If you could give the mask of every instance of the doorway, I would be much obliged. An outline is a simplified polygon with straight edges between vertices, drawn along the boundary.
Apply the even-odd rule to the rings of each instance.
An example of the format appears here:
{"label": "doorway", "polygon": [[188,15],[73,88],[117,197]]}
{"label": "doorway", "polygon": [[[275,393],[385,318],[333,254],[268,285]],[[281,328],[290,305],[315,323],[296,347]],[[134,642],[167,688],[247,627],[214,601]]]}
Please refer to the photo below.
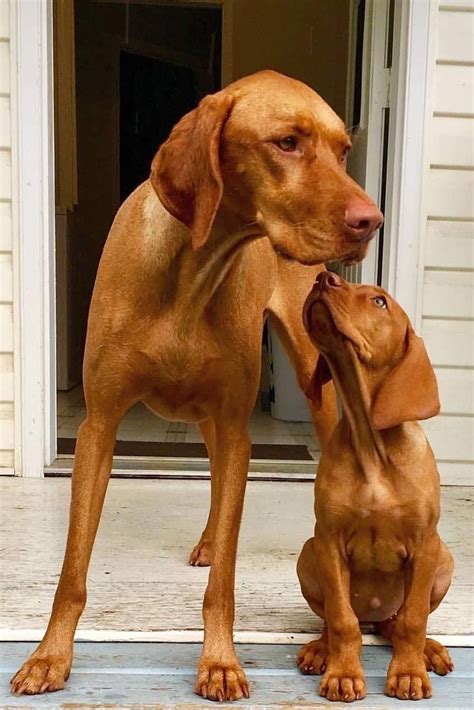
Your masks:
{"label": "doorway", "polygon": [[[77,167],[75,196],[65,206],[58,196],[66,192],[57,188],[57,290],[58,456],[65,460],[73,454],[77,429],[85,414],[81,382],[81,368],[89,303],[100,256],[111,222],[121,202],[148,176],[152,157],[175,123],[206,94],[245,74],[268,66],[301,79],[314,87],[351,126],[353,115],[363,115],[364,85],[367,81],[366,9],[366,1],[337,0],[327,4],[301,0],[288,12],[288,0],[263,0],[257,4],[242,0],[234,4],[231,16],[226,2],[181,3],[141,2],[125,3],[118,0],[73,0],[73,23],[71,79],[76,87],[70,122],[77,132],[67,145],[57,140],[57,160],[72,150]],[[319,452],[307,407],[287,359],[275,334],[266,328],[262,344],[262,374],[260,392],[250,426],[254,459],[280,461],[300,472],[307,466],[313,471]],[[127,414],[119,429],[116,453],[126,459],[154,459],[180,460],[179,468],[200,468],[208,455],[198,432],[192,425],[163,421],[139,403]],[[363,140],[357,165],[367,157]],[[265,37],[258,29],[265,25]]]}

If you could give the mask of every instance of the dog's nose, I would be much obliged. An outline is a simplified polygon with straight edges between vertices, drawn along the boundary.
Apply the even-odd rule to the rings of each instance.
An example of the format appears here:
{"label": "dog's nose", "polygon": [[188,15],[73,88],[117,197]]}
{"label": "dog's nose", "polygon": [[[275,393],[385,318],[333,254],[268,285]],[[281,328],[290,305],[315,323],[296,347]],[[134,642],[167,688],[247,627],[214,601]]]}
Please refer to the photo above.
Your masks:
{"label": "dog's nose", "polygon": [[365,240],[371,238],[376,230],[382,226],[383,222],[383,216],[380,210],[373,204],[368,203],[360,199],[351,202],[346,209],[345,216],[345,222],[351,231],[355,232],[356,237],[361,240]]}
{"label": "dog's nose", "polygon": [[343,282],[342,278],[337,274],[333,272],[324,271],[319,274],[316,279],[316,283],[320,284],[322,288],[337,288],[342,286]]}

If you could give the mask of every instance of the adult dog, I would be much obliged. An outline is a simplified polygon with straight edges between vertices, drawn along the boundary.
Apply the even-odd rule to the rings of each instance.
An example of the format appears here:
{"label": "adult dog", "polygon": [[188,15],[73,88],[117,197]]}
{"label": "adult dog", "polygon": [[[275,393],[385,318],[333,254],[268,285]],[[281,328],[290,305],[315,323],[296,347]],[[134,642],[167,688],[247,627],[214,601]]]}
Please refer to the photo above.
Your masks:
{"label": "adult dog", "polygon": [[[71,516],[65,558],[48,629],[41,644],[12,680],[13,692],[38,693],[62,688],[71,668],[75,627],[86,602],[86,574],[111,469],[117,427],[125,412],[139,400],[163,417],[198,423],[208,449],[212,475],[210,514],[202,538],[190,556],[193,564],[212,564],[204,602],[205,635],[196,688],[202,696],[216,700],[248,697],[248,685],[233,648],[234,570],[250,449],[247,426],[259,387],[262,327],[269,313],[297,370],[300,385],[307,386],[317,354],[302,326],[302,305],[322,262],[334,259],[360,261],[383,216],[363,190],[346,174],[345,166],[350,140],[340,119],[313,90],[299,82],[268,70],[243,79],[206,98],[177,124],[153,161],[150,180],[138,187],[119,210],[109,235],[100,264],[90,310],[84,366],[84,384],[88,415],[79,429],[72,482]],[[313,409],[315,426],[322,446],[327,441],[336,421],[334,392],[330,386],[320,412]]]}

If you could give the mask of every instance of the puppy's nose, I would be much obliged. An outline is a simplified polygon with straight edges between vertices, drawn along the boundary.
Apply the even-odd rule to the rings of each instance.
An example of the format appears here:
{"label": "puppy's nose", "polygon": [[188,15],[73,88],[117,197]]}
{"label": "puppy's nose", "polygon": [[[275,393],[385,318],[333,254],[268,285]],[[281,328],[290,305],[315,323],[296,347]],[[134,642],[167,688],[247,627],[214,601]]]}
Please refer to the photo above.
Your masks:
{"label": "puppy's nose", "polygon": [[342,286],[343,282],[342,278],[337,274],[333,272],[324,271],[319,274],[316,279],[316,283],[320,284],[322,288],[338,288]]}
{"label": "puppy's nose", "polygon": [[376,230],[382,226],[383,222],[383,216],[380,210],[373,204],[368,203],[360,199],[352,201],[347,207],[345,214],[345,222],[351,231],[355,232],[355,236],[361,240],[366,240],[371,238]]}

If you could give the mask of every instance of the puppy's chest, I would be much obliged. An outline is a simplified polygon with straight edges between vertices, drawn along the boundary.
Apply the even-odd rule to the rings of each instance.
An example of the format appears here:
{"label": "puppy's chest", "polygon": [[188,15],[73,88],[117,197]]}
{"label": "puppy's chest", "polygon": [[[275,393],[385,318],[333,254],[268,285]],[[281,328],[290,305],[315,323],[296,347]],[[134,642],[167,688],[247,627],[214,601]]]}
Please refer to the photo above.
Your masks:
{"label": "puppy's chest", "polygon": [[381,520],[376,516],[369,515],[350,533],[345,542],[345,548],[351,570],[356,573],[365,573],[371,571],[377,571],[385,573],[395,573],[401,570],[408,555],[407,544],[402,531],[394,520]]}

